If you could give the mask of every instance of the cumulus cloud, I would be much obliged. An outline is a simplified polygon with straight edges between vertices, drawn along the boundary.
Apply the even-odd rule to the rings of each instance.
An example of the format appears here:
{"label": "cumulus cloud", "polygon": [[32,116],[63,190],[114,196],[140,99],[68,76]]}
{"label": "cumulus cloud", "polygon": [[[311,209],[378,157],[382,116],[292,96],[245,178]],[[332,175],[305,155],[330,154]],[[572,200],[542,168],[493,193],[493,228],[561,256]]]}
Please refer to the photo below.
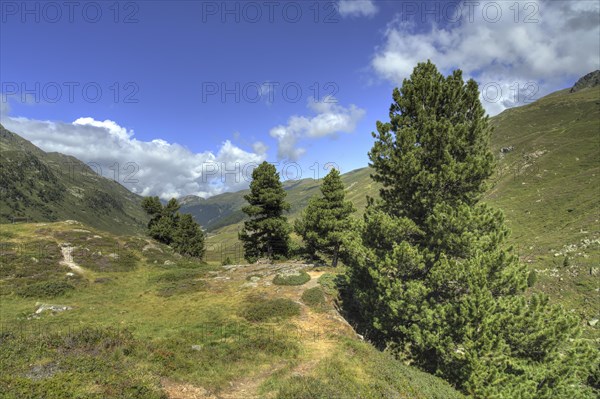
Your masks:
{"label": "cumulus cloud", "polygon": [[[499,2],[461,3],[453,9],[440,8],[427,15],[427,5],[422,3],[411,9],[404,9],[387,28],[383,45],[376,50],[371,65],[378,75],[399,85],[408,77],[417,63],[431,59],[443,72],[448,73],[457,68],[462,69],[466,77],[473,77],[487,92],[482,98],[483,104],[491,115],[496,114],[509,107],[531,100],[563,87],[565,82],[573,83],[579,77],[600,67],[600,6],[598,2],[547,1],[533,1],[528,3],[518,2],[518,14],[512,2]],[[496,91],[500,91],[498,96],[493,95]],[[423,26],[429,27],[423,32]]]}
{"label": "cumulus cloud", "polygon": [[350,17],[371,16],[377,13],[378,9],[375,5],[373,0],[340,0],[338,3],[338,11],[342,17]]}
{"label": "cumulus cloud", "polygon": [[[58,152],[74,156],[91,166],[97,172],[108,178],[114,178],[130,190],[142,195],[157,195],[164,199],[193,195],[207,197],[224,192],[242,189],[248,186],[252,168],[256,165],[265,160],[266,154],[248,152],[234,145],[228,140],[224,141],[216,154],[210,151],[195,153],[183,146],[160,139],[156,139],[148,142],[137,140],[133,131],[120,126],[112,120],[99,121],[92,118],[80,118],[72,123],[34,120],[21,117],[3,117],[1,121],[6,128],[20,135],[47,152]],[[115,165],[119,166],[116,174]]]}
{"label": "cumulus cloud", "polygon": [[278,125],[270,130],[270,135],[276,139],[278,143],[278,159],[285,159],[296,160],[306,152],[305,149],[297,146],[299,140],[306,138],[319,138],[329,136],[334,136],[341,132],[346,133],[352,133],[355,129],[357,123],[365,116],[365,110],[359,108],[352,104],[347,108],[338,104],[335,98],[329,96],[320,101],[310,100],[308,106],[316,115],[311,117],[295,115],[289,118],[286,125]]}

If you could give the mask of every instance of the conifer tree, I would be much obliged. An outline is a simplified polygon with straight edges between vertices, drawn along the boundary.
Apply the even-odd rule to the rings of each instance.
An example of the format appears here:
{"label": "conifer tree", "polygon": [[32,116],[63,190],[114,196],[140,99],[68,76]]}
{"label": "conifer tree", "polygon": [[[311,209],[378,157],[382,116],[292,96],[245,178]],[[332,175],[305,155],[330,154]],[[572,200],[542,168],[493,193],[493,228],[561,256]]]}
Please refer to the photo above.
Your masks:
{"label": "conifer tree", "polygon": [[205,235],[199,225],[195,222],[190,214],[182,214],[179,218],[174,234],[174,239],[173,243],[176,250],[181,254],[199,258],[203,257],[205,251],[204,244]]}
{"label": "conifer tree", "polygon": [[382,185],[379,200],[370,199],[358,233],[345,242],[344,261],[349,267],[348,282],[363,323],[367,324],[370,337],[394,349],[398,356],[446,379],[475,398],[530,398],[593,397],[593,392],[583,384],[590,372],[595,352],[577,340],[577,320],[539,295],[526,298],[523,293],[527,285],[526,269],[505,245],[508,234],[501,213],[479,202],[494,165],[489,143],[491,129],[480,102],[477,84],[472,80],[464,83],[460,69],[445,78],[431,62],[418,64],[409,79],[405,79],[401,89],[394,89],[389,122],[377,122],[374,145],[369,155],[374,172],[372,178]]}
{"label": "conifer tree", "polygon": [[245,200],[250,204],[241,209],[251,218],[245,222],[242,230],[239,234],[239,239],[243,242],[246,259],[251,262],[262,256],[270,258],[287,256],[289,251],[289,236],[290,228],[283,212],[290,209],[289,203],[285,201],[286,193],[274,166],[265,161],[253,170],[252,176],[253,180],[250,185],[250,193],[244,196]]}
{"label": "conifer tree", "polygon": [[178,211],[180,206],[175,198],[173,198],[160,210],[160,215],[154,224],[153,222],[149,229],[151,236],[159,241],[168,245],[173,242],[176,228],[179,219],[179,215]]}
{"label": "conifer tree", "polygon": [[162,211],[163,207],[158,196],[152,196],[148,197],[144,197],[141,203],[142,208],[151,218],[148,224],[148,228],[151,228],[153,224],[155,224],[161,216]]}
{"label": "conifer tree", "polygon": [[149,235],[153,238],[168,245],[172,245],[175,250],[181,254],[201,258],[204,254],[205,249],[204,244],[205,235],[201,228],[193,219],[191,215],[186,214],[182,215],[178,212],[180,207],[179,203],[173,197],[164,207],[157,196],[154,197],[145,197],[142,201],[142,207],[151,218],[148,224]]}
{"label": "conifer tree", "polygon": [[294,224],[295,231],[303,238],[308,253],[314,257],[317,250],[332,256],[332,266],[336,267],[344,233],[348,231],[350,214],[356,210],[350,201],[345,201],[344,185],[338,169],[332,169],[324,179],[320,189],[323,196],[316,198],[312,198],[302,215]]}

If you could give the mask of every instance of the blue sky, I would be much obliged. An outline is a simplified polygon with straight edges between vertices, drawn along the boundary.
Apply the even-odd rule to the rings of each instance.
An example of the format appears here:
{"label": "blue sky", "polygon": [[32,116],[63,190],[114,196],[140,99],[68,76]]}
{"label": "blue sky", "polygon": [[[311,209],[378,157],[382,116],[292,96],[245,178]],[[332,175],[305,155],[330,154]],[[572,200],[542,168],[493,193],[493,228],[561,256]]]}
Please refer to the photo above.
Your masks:
{"label": "blue sky", "polygon": [[[481,99],[490,115],[569,85],[582,75],[599,67],[598,2],[522,2],[510,9],[514,2],[482,2],[471,10],[465,3],[343,0],[339,1],[221,2],[192,1],[80,2],[71,10],[61,2],[2,2],[0,49],[2,124],[48,151],[60,151],[103,166],[136,162],[138,183],[125,185],[137,193],[179,197],[189,194],[205,196],[246,187],[248,179],[218,176],[203,164],[214,162],[225,168],[268,160],[282,166],[296,161],[302,177],[314,177],[314,163],[334,162],[343,172],[366,166],[376,120],[386,120],[392,91],[418,62],[431,58],[445,74],[458,67],[487,89]],[[297,167],[286,171],[298,177]]]}

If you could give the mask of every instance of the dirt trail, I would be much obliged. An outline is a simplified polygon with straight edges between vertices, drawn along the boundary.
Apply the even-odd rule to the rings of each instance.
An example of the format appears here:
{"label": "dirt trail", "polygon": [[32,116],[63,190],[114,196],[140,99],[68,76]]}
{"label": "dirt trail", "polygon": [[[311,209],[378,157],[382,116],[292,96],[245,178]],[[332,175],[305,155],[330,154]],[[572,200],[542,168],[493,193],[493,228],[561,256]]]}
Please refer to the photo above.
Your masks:
{"label": "dirt trail", "polygon": [[74,262],[72,254],[74,247],[67,245],[63,244],[61,247],[61,251],[63,256],[63,260],[59,263],[68,267],[75,272],[83,276],[85,272],[84,269]]}
{"label": "dirt trail", "polygon": [[[309,375],[320,361],[331,355],[336,346],[336,337],[343,336],[357,336],[352,328],[334,308],[324,312],[315,312],[302,303],[301,298],[302,293],[307,289],[318,286],[318,278],[326,272],[311,270],[312,265],[295,262],[274,265],[268,264],[233,265],[225,266],[221,271],[211,274],[206,280],[213,290],[226,286],[237,286],[239,290],[250,293],[255,290],[269,297],[282,297],[291,299],[302,305],[302,314],[293,321],[298,333],[297,338],[304,349],[304,354],[297,365],[290,371],[290,375]],[[266,365],[264,369],[249,376],[243,376],[230,382],[229,387],[217,393],[211,393],[204,388],[187,383],[176,382],[168,379],[162,379],[161,384],[169,399],[257,399],[261,397],[258,393],[260,385],[274,373],[285,367],[285,362]],[[304,270],[311,276],[311,280],[301,286],[282,286],[272,285],[271,280],[277,274],[291,269]],[[249,277],[258,276],[258,281],[248,286]],[[272,397],[276,394],[272,392],[267,397]]]}

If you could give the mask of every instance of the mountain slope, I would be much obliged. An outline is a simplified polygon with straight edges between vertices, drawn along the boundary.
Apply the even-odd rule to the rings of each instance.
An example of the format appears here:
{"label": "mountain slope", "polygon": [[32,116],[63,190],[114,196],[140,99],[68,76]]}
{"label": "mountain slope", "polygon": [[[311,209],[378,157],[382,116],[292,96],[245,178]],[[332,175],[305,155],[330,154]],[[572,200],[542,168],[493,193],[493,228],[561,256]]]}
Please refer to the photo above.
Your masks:
{"label": "mountain slope", "polygon": [[31,221],[52,221],[74,219],[107,231],[130,234],[142,231],[146,222],[146,216],[140,206],[141,197],[131,192],[118,183],[100,176],[84,163],[73,157],[57,153],[46,153],[28,141],[0,126],[0,223],[26,220]]}

